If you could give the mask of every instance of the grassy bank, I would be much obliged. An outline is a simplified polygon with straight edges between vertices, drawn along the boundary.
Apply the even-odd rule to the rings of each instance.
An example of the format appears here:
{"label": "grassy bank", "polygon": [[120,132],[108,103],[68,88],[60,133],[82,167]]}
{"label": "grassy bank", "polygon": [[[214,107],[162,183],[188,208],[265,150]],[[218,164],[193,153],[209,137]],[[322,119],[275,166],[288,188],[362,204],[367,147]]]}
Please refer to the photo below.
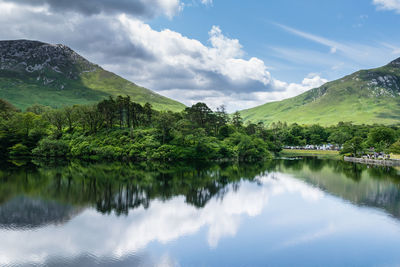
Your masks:
{"label": "grassy bank", "polygon": [[284,149],[280,154],[280,156],[287,157],[307,156],[312,156],[322,158],[336,159],[340,159],[341,157],[339,153],[339,151],[317,150],[300,150],[292,149],[294,150],[288,149]]}
{"label": "grassy bank", "polygon": [[391,159],[395,159],[400,160],[400,155],[399,154],[395,154],[391,153],[390,156]]}

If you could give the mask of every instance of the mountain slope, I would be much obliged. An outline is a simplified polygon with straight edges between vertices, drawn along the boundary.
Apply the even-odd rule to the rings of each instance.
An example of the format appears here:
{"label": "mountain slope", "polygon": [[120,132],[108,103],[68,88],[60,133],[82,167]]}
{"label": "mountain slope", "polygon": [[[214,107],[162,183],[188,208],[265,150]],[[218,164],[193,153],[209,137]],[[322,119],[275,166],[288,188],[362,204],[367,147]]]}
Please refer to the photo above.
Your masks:
{"label": "mountain slope", "polygon": [[280,121],[285,121],[289,123],[332,125],[341,121],[352,122],[358,124],[371,124],[375,123],[386,124],[396,124],[400,122],[400,58],[383,67],[369,70],[362,70],[338,80],[327,83],[318,88],[313,89],[295,97],[281,101],[268,103],[254,108],[241,111],[241,114],[246,121],[270,123]]}
{"label": "mountain slope", "polygon": [[33,104],[41,104],[56,107],[66,105],[94,103],[109,96],[128,95],[136,102],[143,103],[148,102],[152,104],[155,109],[178,111],[182,110],[186,107],[178,102],[162,96],[128,81],[113,73],[109,72],[90,62],[69,48],[63,45],[52,45],[36,41],[18,40],[16,41],[0,41],[0,98],[7,100],[19,108],[24,109]]}

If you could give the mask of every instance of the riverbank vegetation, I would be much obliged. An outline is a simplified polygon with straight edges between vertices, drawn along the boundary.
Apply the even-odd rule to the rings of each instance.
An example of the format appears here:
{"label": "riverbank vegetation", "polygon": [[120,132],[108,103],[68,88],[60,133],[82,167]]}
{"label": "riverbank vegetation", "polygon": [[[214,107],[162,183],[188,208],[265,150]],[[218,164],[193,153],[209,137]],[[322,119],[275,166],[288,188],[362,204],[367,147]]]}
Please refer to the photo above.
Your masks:
{"label": "riverbank vegetation", "polygon": [[180,112],[161,112],[154,110],[150,104],[141,105],[132,101],[129,96],[125,97],[120,96],[115,98],[110,97],[94,105],[78,105],[55,109],[39,105],[35,105],[22,112],[4,100],[0,100],[0,158],[30,158],[34,157],[43,159],[64,158],[74,158],[88,160],[125,160],[138,161],[159,160],[163,161],[184,160],[222,160],[253,161],[271,158],[273,153],[280,153],[285,146],[300,147],[311,145],[334,144],[341,149],[340,153],[346,155],[361,155],[367,151],[382,152],[400,154],[400,128],[396,126],[370,125],[357,125],[341,122],[335,126],[325,127],[318,125],[304,125],[280,123],[273,123],[269,125],[250,123],[244,124],[239,113],[228,115],[223,106],[213,111],[203,103],[198,103]]}
{"label": "riverbank vegetation", "polygon": [[231,119],[222,107],[214,112],[203,103],[199,103],[187,108],[182,112],[161,112],[154,110],[150,104],[141,105],[132,101],[129,96],[125,97],[120,96],[115,99],[111,97],[102,101],[95,105],[79,105],[57,109],[36,105],[28,108],[25,112],[21,112],[5,101],[0,101],[0,155],[4,158],[25,158],[35,157],[44,159],[61,158],[73,158],[89,160],[130,160],[134,161],[157,160],[169,161],[174,160],[219,160],[224,159],[244,161],[251,161],[260,160],[272,157],[270,151],[279,151],[280,147],[274,140],[273,134],[262,125],[244,125],[238,112]]}
{"label": "riverbank vegetation", "polygon": [[[280,143],[282,146],[299,147],[305,148],[308,145],[316,146],[330,143],[340,148],[340,154],[345,155],[350,155],[359,156],[365,153],[372,152],[383,152],[387,153],[400,154],[400,127],[395,125],[391,126],[387,126],[375,124],[373,125],[355,125],[351,123],[341,122],[336,125],[327,127],[323,127],[317,124],[307,126],[295,124],[288,125],[285,123],[273,123],[270,127],[276,134],[277,138],[276,142]],[[325,152],[317,152],[320,154]],[[306,153],[304,151],[300,153]]]}

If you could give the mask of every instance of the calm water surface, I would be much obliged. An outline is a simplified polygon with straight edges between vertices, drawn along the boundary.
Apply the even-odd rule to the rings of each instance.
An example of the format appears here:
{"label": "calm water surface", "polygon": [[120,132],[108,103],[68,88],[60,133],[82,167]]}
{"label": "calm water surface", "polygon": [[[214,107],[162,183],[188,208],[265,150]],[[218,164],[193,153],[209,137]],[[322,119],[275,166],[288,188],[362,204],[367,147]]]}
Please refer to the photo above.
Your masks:
{"label": "calm water surface", "polygon": [[3,167],[0,173],[0,266],[400,266],[400,170],[392,168],[370,167],[337,161],[310,159],[280,160],[250,165],[221,165],[189,166],[102,164],[84,165],[74,163],[59,167],[38,166],[22,167]]}

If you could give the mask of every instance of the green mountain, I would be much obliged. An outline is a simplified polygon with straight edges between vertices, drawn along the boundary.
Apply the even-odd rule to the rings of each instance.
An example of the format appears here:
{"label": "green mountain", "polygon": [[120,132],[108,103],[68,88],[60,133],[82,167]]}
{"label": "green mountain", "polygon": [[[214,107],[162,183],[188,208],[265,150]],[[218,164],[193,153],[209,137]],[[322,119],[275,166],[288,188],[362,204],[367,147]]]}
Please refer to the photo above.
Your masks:
{"label": "green mountain", "polygon": [[155,109],[162,110],[180,111],[186,108],[183,104],[162,96],[135,84],[90,62],[69,48],[63,45],[53,45],[35,41],[17,40],[15,41],[0,41],[0,97],[10,102],[19,108],[24,109],[34,104],[39,104],[57,107],[66,105],[95,103],[108,96],[129,95],[133,101],[143,104],[147,102],[151,103]]}
{"label": "green mountain", "polygon": [[400,58],[393,61],[387,65],[379,68],[368,70],[362,70],[338,80],[327,83],[318,88],[313,89],[295,97],[281,101],[268,103],[257,107],[241,111],[241,114],[245,121],[261,122],[270,123],[280,121],[290,123],[332,125],[341,121],[350,122],[357,124],[371,124],[375,123],[384,124],[398,124],[400,121]]}

